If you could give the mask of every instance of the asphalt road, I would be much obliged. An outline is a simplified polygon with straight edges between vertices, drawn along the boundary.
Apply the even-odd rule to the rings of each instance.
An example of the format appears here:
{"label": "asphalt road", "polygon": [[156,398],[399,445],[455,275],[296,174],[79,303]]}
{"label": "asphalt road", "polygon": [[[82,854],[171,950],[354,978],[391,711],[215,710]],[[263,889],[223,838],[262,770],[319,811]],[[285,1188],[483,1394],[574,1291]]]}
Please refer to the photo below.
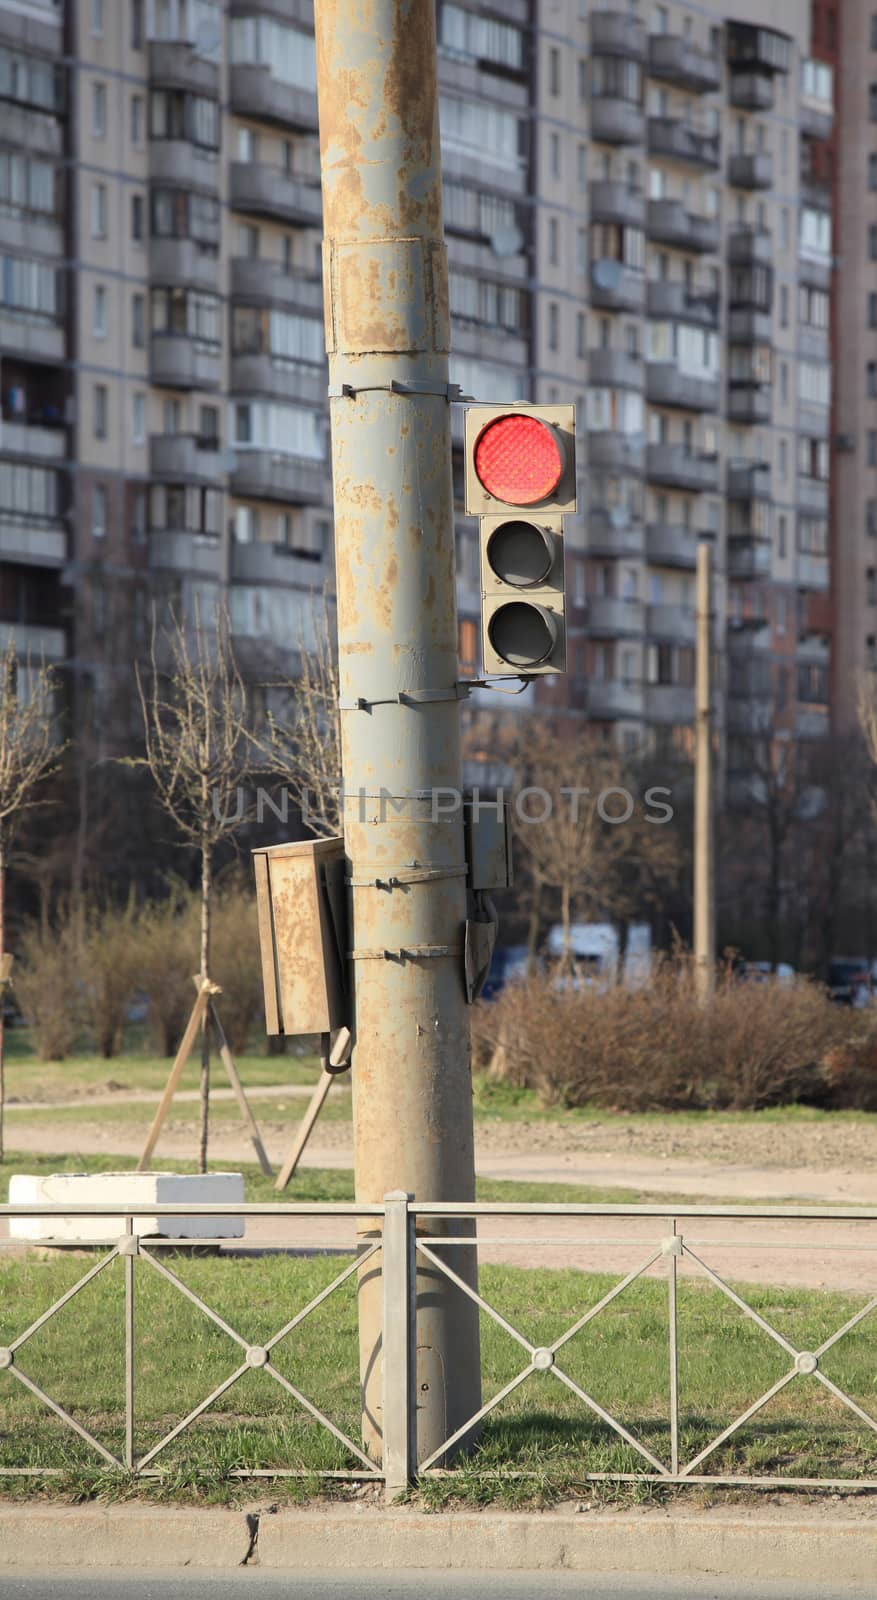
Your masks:
{"label": "asphalt road", "polygon": [[4,1574],[2,1585],[3,1600],[128,1600],[243,1600],[252,1595],[257,1600],[572,1600],[685,1600],[865,1600],[873,1596],[873,1588],[817,1587],[771,1582],[753,1584],[729,1579],[659,1579],[574,1573],[498,1573],[415,1570],[401,1575],[352,1570],[322,1573],[267,1574],[251,1568],[238,1574],[180,1571],[141,1578],[96,1572],[83,1574],[66,1569],[32,1576]]}

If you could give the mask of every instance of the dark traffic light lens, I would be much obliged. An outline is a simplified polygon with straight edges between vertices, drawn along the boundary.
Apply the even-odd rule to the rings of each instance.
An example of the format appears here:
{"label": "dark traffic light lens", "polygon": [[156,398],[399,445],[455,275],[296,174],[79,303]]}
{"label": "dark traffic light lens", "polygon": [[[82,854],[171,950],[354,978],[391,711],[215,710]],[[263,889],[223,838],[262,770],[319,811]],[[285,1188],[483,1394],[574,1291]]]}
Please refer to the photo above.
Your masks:
{"label": "dark traffic light lens", "polygon": [[532,415],[513,413],[496,419],[484,428],[476,443],[474,457],[475,473],[486,492],[498,500],[517,505],[532,505],[549,498],[561,480],[565,464],[562,443],[554,428]]}
{"label": "dark traffic light lens", "polygon": [[496,576],[505,582],[516,587],[526,587],[540,585],[548,579],[553,565],[554,555],[553,541],[548,530],[527,521],[515,520],[498,525],[489,536],[486,552],[488,564]]}
{"label": "dark traffic light lens", "polygon": [[557,643],[557,623],[551,612],[541,606],[521,601],[515,601],[497,608],[488,624],[488,636],[497,655],[511,666],[524,669],[538,666],[549,659]]}

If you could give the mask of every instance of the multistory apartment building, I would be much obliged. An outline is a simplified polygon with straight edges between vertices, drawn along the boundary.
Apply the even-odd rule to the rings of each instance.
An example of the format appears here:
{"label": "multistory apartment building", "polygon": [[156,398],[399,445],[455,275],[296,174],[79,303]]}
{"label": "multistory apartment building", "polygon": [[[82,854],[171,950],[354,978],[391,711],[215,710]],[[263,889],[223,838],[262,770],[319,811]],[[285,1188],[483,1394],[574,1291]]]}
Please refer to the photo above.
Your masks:
{"label": "multistory apartment building", "polygon": [[[578,400],[580,509],[568,526],[569,675],[540,681],[514,702],[480,690],[478,707],[584,717],[624,748],[688,749],[693,719],[693,582],[697,535],[715,535],[717,676],[730,765],[745,764],[745,737],[756,727],[816,736],[828,726],[831,185],[821,150],[832,129],[831,61],[815,59],[804,0],[720,0],[659,4],[652,0],[505,0],[495,6],[438,0],[439,82],[453,334],[452,377],[479,400]],[[148,646],[151,606],[172,603],[185,617],[225,599],[245,668],[257,683],[289,670],[313,614],[312,596],[331,575],[331,511],[319,253],[321,228],[312,0],[0,0],[0,386],[0,624],[69,666],[87,726],[122,742],[135,725],[130,661]],[[460,510],[457,532],[461,670],[480,670],[477,531]],[[455,471],[461,481],[461,426],[454,415]]]}

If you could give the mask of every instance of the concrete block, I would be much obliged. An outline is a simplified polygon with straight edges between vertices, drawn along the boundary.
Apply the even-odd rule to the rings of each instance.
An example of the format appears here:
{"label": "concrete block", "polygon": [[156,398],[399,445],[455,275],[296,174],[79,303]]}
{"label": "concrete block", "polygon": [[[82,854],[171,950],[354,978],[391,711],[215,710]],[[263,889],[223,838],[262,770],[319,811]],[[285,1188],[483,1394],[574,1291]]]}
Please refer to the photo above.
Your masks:
{"label": "concrete block", "polygon": [[[241,1173],[177,1174],[158,1172],[130,1172],[116,1173],[35,1175],[19,1174],[10,1177],[9,1204],[23,1206],[36,1203],[69,1204],[162,1204],[185,1203],[238,1204],[244,1201],[244,1181]],[[23,1210],[22,1215],[9,1217],[9,1232],[11,1239],[72,1244],[86,1244],[120,1236],[125,1230],[124,1215],[32,1217]],[[147,1216],[133,1218],[133,1229],[136,1235],[182,1239],[223,1239],[244,1237],[244,1217],[229,1215],[201,1217]]]}

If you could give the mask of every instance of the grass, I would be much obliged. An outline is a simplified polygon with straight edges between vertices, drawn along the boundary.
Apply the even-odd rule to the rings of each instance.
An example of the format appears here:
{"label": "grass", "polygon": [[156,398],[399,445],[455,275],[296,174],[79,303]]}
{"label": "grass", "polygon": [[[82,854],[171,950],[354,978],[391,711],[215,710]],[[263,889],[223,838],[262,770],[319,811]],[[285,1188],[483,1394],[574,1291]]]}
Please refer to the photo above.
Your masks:
{"label": "grass", "polygon": [[[345,1470],[359,1463],[263,1372],[248,1372],[155,1460],[163,1476],[136,1484],[127,1473],[104,1467],[94,1453],[8,1374],[0,1371],[0,1466],[60,1467],[60,1479],[6,1478],[7,1495],[126,1496],[233,1504],[253,1495],[253,1487],[231,1476],[236,1469]],[[593,1492],[587,1472],[639,1470],[641,1457],[550,1374],[533,1374],[488,1417],[476,1451],[453,1478],[427,1479],[418,1490],[423,1505],[533,1504]],[[564,1348],[562,1367],[661,1460],[669,1454],[666,1284],[639,1279]],[[688,1460],[788,1368],[788,1359],[736,1306],[707,1284],[682,1280],[679,1291],[681,1453]],[[240,1349],[172,1286],[140,1260],[135,1267],[136,1346],[135,1451],[141,1456],[236,1368]],[[123,1268],[116,1260],[21,1349],[20,1367],[116,1454],[124,1443]],[[704,1465],[712,1473],[855,1478],[876,1473],[875,1436],[812,1378],[798,1378]],[[273,1258],[222,1260],[162,1255],[171,1269],[249,1341],[262,1343],[343,1270],[344,1258]],[[275,1349],[275,1366],[356,1442],[360,1434],[355,1279],[351,1278]],[[483,1266],[481,1292],[534,1343],[549,1343],[614,1285],[609,1275]],[[0,1260],[0,1344],[14,1338],[88,1269],[82,1260],[24,1258]],[[751,1304],[801,1348],[813,1348],[864,1303],[855,1296],[755,1288],[745,1291]],[[867,1322],[839,1343],[825,1360],[825,1371],[873,1415],[877,1401],[872,1329]],[[481,1333],[485,1400],[524,1366],[523,1352],[497,1324],[482,1314]],[[307,1478],[270,1481],[271,1500],[350,1492]]]}

